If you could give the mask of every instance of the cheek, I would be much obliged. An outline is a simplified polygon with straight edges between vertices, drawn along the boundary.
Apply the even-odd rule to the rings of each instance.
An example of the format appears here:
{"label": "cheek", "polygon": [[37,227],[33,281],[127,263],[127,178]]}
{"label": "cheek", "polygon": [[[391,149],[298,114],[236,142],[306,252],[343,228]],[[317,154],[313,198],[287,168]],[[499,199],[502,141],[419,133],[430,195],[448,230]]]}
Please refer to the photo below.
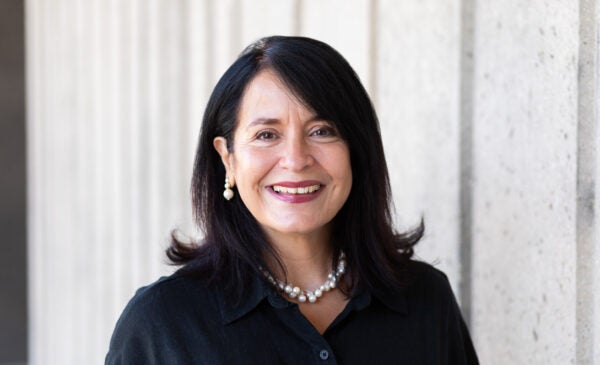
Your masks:
{"label": "cheek", "polygon": [[351,169],[349,164],[348,163],[348,168],[345,173],[342,179],[343,179],[344,183],[343,182],[344,188],[344,193],[346,200],[349,195],[351,190],[352,184],[352,174]]}
{"label": "cheek", "polygon": [[353,177],[351,165],[348,154],[346,156],[343,164],[339,165],[344,167],[340,168],[340,178],[343,182],[343,185],[345,189],[344,193],[347,199],[351,189]]}
{"label": "cheek", "polygon": [[236,155],[234,161],[234,173],[236,176],[238,188],[245,189],[251,189],[258,186],[271,169],[274,163],[273,154],[265,150],[249,149],[241,149]]}
{"label": "cheek", "polygon": [[347,185],[351,185],[352,177],[352,172],[350,160],[349,155],[348,149],[344,145],[343,147],[339,147],[339,149],[330,153],[326,154],[326,158],[328,158],[327,164],[332,168],[331,173],[335,179],[336,179],[342,184]]}

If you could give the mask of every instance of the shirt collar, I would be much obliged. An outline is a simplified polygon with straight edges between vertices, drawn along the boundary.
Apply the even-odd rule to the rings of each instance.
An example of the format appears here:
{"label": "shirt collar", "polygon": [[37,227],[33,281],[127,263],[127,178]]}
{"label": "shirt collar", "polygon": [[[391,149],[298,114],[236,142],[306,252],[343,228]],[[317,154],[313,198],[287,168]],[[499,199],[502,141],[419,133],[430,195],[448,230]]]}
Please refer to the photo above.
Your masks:
{"label": "shirt collar", "polygon": [[[263,280],[258,275],[254,275],[250,281],[245,294],[238,303],[226,299],[222,292],[220,296],[220,305],[224,324],[229,324],[239,319],[257,307],[263,300],[267,299],[270,305],[276,308],[286,308],[293,304],[283,298],[273,287]],[[408,307],[405,289],[395,292],[390,291],[374,294],[367,290],[360,290],[351,301],[348,309],[352,310],[359,311],[369,306],[373,296],[391,310],[403,314],[408,314]]]}
{"label": "shirt collar", "polygon": [[359,289],[357,293],[353,298],[349,304],[348,309],[356,311],[359,311],[368,307],[372,302],[373,298],[391,310],[401,314],[409,314],[407,295],[405,289],[401,289],[397,291],[387,291],[379,293],[374,293],[371,291],[364,289]]}
{"label": "shirt collar", "polygon": [[395,292],[389,291],[383,293],[379,293],[374,295],[378,300],[391,310],[405,315],[409,313],[408,308],[407,294],[405,289],[401,289]]}
{"label": "shirt collar", "polygon": [[258,275],[254,275],[251,280],[250,280],[243,296],[237,303],[227,299],[221,290],[220,297],[220,305],[224,324],[229,324],[239,319],[247,314],[255,308],[267,297],[269,302],[274,308],[283,308],[288,307],[291,303],[282,298],[273,287],[260,278]]}

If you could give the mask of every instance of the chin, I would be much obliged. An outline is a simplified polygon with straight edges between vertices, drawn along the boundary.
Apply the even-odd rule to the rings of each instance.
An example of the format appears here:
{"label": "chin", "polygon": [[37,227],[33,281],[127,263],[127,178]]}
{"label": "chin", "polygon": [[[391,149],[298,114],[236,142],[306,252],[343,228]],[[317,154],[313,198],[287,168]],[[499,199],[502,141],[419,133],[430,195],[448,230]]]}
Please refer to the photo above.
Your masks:
{"label": "chin", "polygon": [[319,224],[307,224],[304,222],[302,223],[292,223],[283,225],[273,226],[267,226],[269,230],[279,233],[283,234],[298,235],[304,235],[314,233],[322,229],[326,228],[327,224],[317,225]]}

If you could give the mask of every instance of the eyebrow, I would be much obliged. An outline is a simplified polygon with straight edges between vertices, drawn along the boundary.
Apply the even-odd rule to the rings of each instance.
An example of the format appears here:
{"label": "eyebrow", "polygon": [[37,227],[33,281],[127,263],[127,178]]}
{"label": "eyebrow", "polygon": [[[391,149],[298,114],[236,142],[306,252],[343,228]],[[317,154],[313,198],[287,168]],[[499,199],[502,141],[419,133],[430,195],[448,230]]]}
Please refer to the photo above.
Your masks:
{"label": "eyebrow", "polygon": [[280,122],[280,120],[276,118],[257,118],[248,124],[247,128],[249,128],[256,125],[271,125],[276,124]]}
{"label": "eyebrow", "polygon": [[[254,126],[259,125],[272,125],[280,123],[280,119],[276,118],[268,118],[262,117],[254,120],[248,124],[247,129]],[[305,121],[305,123],[321,120],[325,120],[325,119],[316,114],[312,116],[312,117]]]}

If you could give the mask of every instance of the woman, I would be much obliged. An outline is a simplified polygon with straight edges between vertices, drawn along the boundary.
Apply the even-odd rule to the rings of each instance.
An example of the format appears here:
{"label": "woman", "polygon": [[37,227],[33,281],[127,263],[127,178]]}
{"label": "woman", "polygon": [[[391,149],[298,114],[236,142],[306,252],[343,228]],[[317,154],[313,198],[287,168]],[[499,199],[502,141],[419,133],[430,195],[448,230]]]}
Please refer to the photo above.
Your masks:
{"label": "woman", "polygon": [[377,118],[368,96],[350,65],[331,47],[319,41],[298,37],[267,37],[249,46],[225,73],[214,89],[206,108],[194,166],[192,188],[195,217],[206,235],[201,245],[187,245],[175,238],[167,253],[173,263],[186,265],[174,274],[138,291],[118,321],[106,360],[106,364],[389,364],[477,364],[476,354],[445,275],[431,266],[411,260],[414,246],[423,234],[423,224],[407,234],[394,233],[390,213],[390,187]]}

